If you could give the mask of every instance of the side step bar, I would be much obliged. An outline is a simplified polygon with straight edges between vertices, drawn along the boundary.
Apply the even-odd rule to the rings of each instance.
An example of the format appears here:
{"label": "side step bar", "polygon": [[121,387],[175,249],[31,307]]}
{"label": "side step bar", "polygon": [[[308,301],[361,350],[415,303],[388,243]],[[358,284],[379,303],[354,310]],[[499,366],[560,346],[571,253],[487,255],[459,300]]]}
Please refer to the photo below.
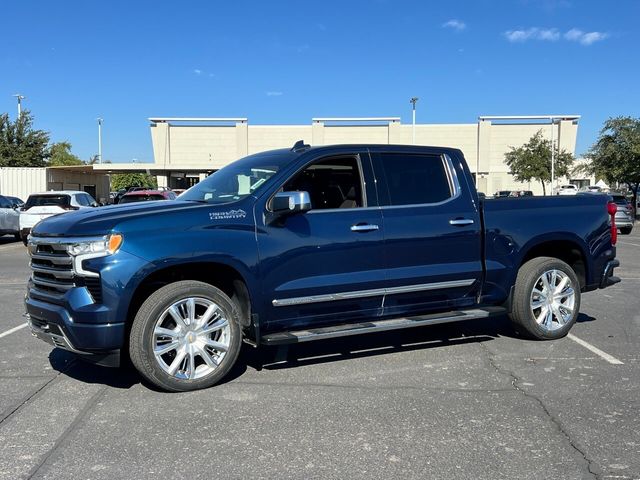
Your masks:
{"label": "side step bar", "polygon": [[377,332],[446,323],[487,318],[491,316],[506,314],[507,310],[501,307],[482,308],[416,316],[373,321],[369,322],[355,323],[293,331],[287,331],[268,334],[261,337],[261,344],[270,345],[278,345],[304,342],[356,335]]}

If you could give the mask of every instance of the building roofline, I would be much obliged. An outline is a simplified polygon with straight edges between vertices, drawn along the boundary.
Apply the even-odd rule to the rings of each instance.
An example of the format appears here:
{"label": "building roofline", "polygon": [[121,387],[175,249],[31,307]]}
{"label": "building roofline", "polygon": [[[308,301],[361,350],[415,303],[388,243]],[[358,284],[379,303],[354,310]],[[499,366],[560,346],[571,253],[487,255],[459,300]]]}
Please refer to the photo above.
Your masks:
{"label": "building roofline", "polygon": [[312,122],[318,123],[319,122],[342,122],[353,121],[374,122],[379,121],[400,122],[401,117],[316,117],[312,118]]}
{"label": "building roofline", "polygon": [[478,119],[481,120],[555,120],[559,119],[564,120],[577,120],[581,118],[581,115],[534,115],[494,116],[488,115],[490,116],[479,116]]}
{"label": "building roofline", "polygon": [[153,123],[179,122],[236,122],[247,123],[249,118],[245,117],[149,117],[148,120]]}

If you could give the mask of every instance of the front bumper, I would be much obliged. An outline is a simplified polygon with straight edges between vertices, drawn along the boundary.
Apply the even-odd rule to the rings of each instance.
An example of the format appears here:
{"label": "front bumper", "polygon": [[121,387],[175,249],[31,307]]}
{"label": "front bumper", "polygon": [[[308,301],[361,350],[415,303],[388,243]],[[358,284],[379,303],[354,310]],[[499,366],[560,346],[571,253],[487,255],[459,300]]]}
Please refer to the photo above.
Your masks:
{"label": "front bumper", "polygon": [[55,347],[60,348],[78,354],[81,359],[100,365],[112,367],[118,367],[120,364],[120,349],[110,351],[100,352],[90,352],[78,350],[69,339],[63,328],[56,324],[47,322],[41,319],[38,319],[27,313],[28,323],[32,335]]}
{"label": "front bumper", "polygon": [[40,238],[31,236],[29,247],[32,273],[25,298],[25,307],[32,333],[37,337],[56,347],[79,354],[81,358],[105,365],[117,364],[120,351],[126,344],[128,308],[137,283],[137,275],[144,275],[147,262],[122,250],[109,256],[91,257],[82,260],[80,256],[72,257],[67,251],[68,238]]}

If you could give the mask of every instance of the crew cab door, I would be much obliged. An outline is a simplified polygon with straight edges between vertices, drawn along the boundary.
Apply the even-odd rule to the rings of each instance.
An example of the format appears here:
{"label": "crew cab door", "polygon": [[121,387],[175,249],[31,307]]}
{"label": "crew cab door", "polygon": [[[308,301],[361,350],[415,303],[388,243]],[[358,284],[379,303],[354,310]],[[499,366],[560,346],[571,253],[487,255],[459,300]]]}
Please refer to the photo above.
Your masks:
{"label": "crew cab door", "polygon": [[263,293],[262,311],[267,313],[267,329],[284,329],[302,325],[316,325],[337,323],[346,319],[367,318],[380,314],[386,278],[383,257],[382,215],[378,208],[366,208],[376,202],[370,159],[367,151],[355,151],[349,154],[317,158],[306,163],[283,184],[278,191],[307,191],[310,196],[312,208],[308,211],[279,217],[270,211],[270,199],[256,205],[257,237]]}
{"label": "crew cab door", "polygon": [[482,276],[481,241],[481,229],[479,213],[466,180],[466,173],[460,158],[455,160],[446,154],[439,154],[379,152],[373,155],[374,168],[379,187],[378,192],[382,208],[385,245],[385,256],[389,279],[383,314],[421,313],[429,310],[472,305],[479,290]]}

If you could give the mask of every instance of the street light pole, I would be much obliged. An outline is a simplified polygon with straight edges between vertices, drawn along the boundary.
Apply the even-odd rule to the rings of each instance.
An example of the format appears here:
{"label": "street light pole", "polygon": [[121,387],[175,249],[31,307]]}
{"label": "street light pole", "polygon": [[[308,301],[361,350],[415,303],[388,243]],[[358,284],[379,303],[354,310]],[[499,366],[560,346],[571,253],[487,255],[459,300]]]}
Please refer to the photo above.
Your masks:
{"label": "street light pole", "polygon": [[17,93],[17,94],[12,95],[17,98],[17,105],[18,119],[20,119],[21,115],[21,101],[26,98],[26,97],[21,94]]}
{"label": "street light pole", "polygon": [[554,192],[555,168],[555,151],[554,144],[555,130],[554,126],[555,124],[555,120],[552,116],[551,121],[551,193],[553,196]]}
{"label": "street light pole", "polygon": [[413,97],[409,100],[412,105],[412,143],[415,144],[415,134],[416,114],[416,104],[419,99],[418,97]]}
{"label": "street light pole", "polygon": [[101,118],[97,118],[98,126],[98,163],[102,164],[102,145],[101,130],[103,119]]}

